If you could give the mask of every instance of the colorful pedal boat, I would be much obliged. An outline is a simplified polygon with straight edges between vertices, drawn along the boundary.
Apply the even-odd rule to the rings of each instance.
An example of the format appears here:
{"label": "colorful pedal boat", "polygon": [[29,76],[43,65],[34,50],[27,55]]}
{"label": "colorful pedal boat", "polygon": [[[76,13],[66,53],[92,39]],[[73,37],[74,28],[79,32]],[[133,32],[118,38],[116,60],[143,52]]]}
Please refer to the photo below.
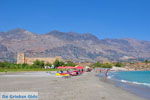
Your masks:
{"label": "colorful pedal boat", "polygon": [[56,73],[56,76],[71,76],[69,74],[65,73]]}

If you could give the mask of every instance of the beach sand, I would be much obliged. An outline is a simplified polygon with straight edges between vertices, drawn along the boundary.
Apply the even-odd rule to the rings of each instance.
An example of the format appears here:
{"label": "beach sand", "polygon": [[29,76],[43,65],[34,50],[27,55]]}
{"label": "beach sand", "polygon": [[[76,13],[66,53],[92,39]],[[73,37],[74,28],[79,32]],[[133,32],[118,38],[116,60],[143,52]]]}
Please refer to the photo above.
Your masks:
{"label": "beach sand", "polygon": [[112,84],[109,84],[100,80],[99,78],[95,76],[97,74],[94,72],[87,72],[79,76],[75,76],[70,78],[64,79],[66,78],[57,77],[53,75],[48,75],[44,74],[42,77],[42,73],[46,73],[44,72],[43,72],[38,76],[30,74],[31,75],[26,74],[22,72],[23,73],[18,73],[13,75],[13,73],[12,73],[9,75],[4,76],[2,73],[0,76],[0,92],[38,92],[40,97],[39,96],[39,100],[144,100],[144,99],[139,97],[124,90],[120,88],[116,87]]}

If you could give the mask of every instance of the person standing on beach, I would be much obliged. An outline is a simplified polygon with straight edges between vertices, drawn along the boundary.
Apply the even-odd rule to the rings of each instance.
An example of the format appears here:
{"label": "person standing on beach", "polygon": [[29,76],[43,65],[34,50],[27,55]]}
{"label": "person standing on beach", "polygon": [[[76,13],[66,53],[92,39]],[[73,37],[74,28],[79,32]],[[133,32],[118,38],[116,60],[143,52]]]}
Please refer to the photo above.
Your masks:
{"label": "person standing on beach", "polygon": [[108,76],[108,71],[111,69],[107,69],[105,75],[107,78]]}

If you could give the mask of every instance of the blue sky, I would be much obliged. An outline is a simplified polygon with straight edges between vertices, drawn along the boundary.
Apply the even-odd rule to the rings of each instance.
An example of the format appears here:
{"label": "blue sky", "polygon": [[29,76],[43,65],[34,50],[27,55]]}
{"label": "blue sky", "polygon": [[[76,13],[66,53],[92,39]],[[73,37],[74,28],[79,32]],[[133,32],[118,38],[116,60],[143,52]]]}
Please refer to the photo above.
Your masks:
{"label": "blue sky", "polygon": [[34,32],[42,34],[53,30],[57,30],[65,32],[73,31],[75,32],[84,33],[89,32],[97,36],[102,39],[103,38],[133,38],[143,40],[150,40],[150,0],[0,0],[0,31],[5,31],[10,30],[16,28],[21,28]]}

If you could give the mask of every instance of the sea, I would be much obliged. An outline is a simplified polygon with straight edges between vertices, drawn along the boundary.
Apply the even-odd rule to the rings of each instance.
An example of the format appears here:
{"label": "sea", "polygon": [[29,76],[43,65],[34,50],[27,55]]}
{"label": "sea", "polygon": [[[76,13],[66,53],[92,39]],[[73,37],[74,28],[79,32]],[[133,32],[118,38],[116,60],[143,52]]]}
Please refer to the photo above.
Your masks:
{"label": "sea", "polygon": [[[130,92],[141,97],[145,98],[146,100],[150,100],[150,71],[120,71],[116,72],[109,72],[108,75],[108,80],[110,80],[114,82],[117,87],[120,87],[128,91],[129,92]],[[100,76],[104,76],[103,77],[105,76],[104,73],[101,73]]]}

